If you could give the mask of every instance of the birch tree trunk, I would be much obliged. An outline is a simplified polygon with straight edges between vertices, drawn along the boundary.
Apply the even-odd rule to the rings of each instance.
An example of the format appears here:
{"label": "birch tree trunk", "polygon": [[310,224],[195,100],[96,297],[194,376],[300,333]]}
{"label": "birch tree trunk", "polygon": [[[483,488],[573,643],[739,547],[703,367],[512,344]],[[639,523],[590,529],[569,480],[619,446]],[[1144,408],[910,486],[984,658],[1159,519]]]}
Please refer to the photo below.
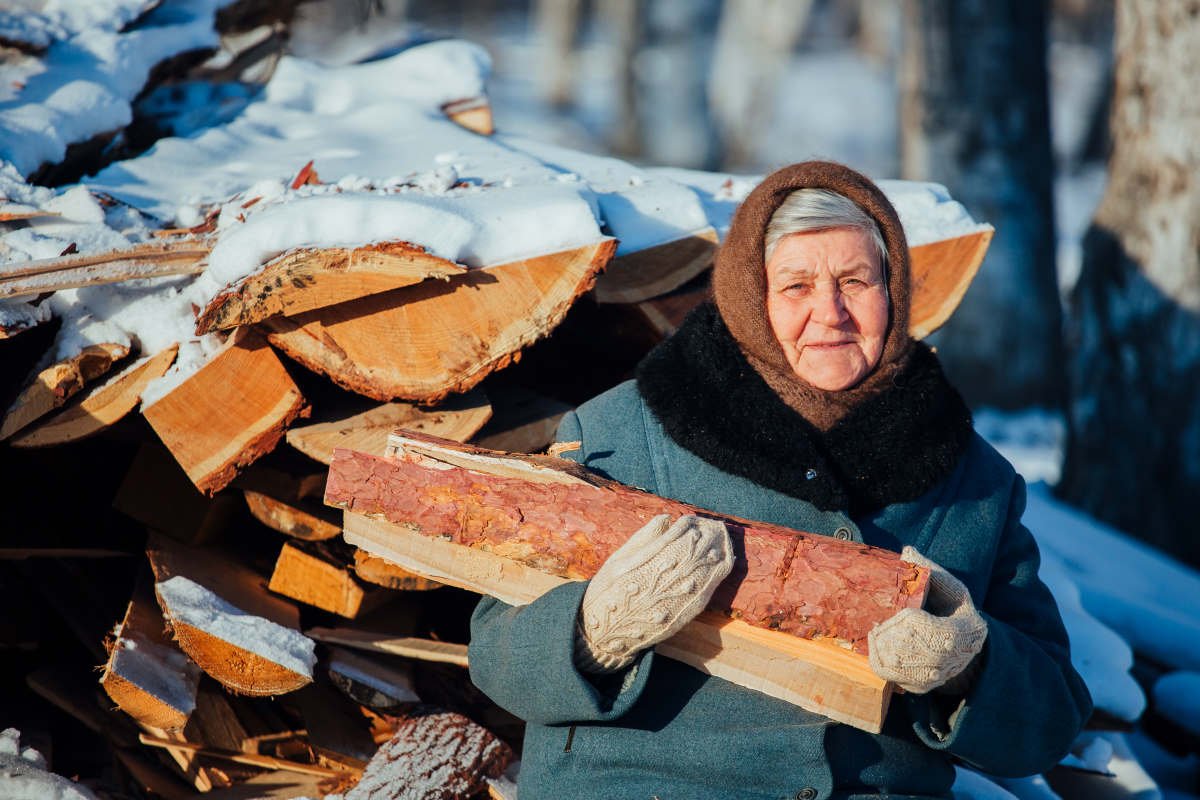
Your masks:
{"label": "birch tree trunk", "polygon": [[1043,0],[905,0],[905,43],[901,73],[901,159],[904,178],[940,182],[978,219],[992,223],[997,230],[987,259],[955,315],[932,340],[951,377],[971,403],[1003,407],[1062,406],[1064,384],[1061,367],[1061,308],[1055,273],[1054,225],[1046,59],[1046,8]]}
{"label": "birch tree trunk", "polygon": [[1196,565],[1200,565],[1200,538],[1196,537],[1195,502],[1200,493],[1200,100],[1191,82],[1200,69],[1200,3],[1190,0],[1121,0],[1116,5],[1115,79],[1110,122],[1113,143],[1107,190],[1085,239],[1082,272],[1071,300],[1067,331],[1072,399],[1069,408],[1069,441],[1059,494],[1097,516]]}

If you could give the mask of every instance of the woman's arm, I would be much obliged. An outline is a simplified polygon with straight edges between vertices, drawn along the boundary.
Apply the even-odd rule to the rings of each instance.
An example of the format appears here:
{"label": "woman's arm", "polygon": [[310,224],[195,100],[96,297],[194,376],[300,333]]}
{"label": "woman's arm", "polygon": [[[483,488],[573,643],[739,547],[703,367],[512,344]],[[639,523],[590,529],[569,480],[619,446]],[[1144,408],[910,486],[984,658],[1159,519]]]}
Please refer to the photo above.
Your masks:
{"label": "woman's arm", "polygon": [[1025,505],[1025,484],[1018,475],[1012,486],[1006,519],[981,611],[989,631],[971,683],[964,696],[940,695],[936,692],[907,698],[917,734],[931,748],[948,751],[984,772],[1005,776],[1029,775],[1047,771],[1063,757],[1092,712],[1092,701],[1085,685],[1070,663],[1068,638],[1054,598],[1037,576],[1040,557],[1034,537],[1020,521]]}

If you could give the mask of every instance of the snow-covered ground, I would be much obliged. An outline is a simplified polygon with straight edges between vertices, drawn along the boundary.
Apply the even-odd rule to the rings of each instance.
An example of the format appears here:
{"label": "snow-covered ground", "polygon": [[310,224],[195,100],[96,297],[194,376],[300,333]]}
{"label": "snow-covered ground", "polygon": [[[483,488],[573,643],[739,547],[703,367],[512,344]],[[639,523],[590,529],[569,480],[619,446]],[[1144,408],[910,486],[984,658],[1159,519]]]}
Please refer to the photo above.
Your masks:
{"label": "snow-covered ground", "polygon": [[[192,89],[178,94],[182,136],[161,141],[143,156],[114,164],[79,186],[53,190],[30,186],[22,178],[44,161],[59,158],[67,144],[126,123],[145,68],[162,53],[149,33],[138,40],[119,28],[147,5],[143,0],[107,0],[75,5],[47,0],[36,14],[0,11],[0,35],[19,24],[24,37],[47,48],[45,60],[21,56],[0,69],[0,211],[42,209],[60,214],[0,232],[0,266],[56,256],[72,245],[82,253],[107,250],[150,239],[156,227],[215,221],[216,246],[201,277],[134,281],[118,286],[60,291],[40,306],[0,301],[0,320],[53,313],[67,321],[51,357],[62,358],[90,342],[117,341],[134,345],[146,356],[180,342],[177,370],[148,397],[160,395],[214,351],[219,342],[191,331],[191,309],[282,250],[303,245],[352,245],[393,238],[414,240],[441,256],[478,268],[615,234],[626,252],[712,225],[722,234],[735,207],[758,178],[618,161],[603,154],[595,130],[614,94],[602,87],[613,71],[603,37],[586,37],[579,58],[585,86],[596,86],[569,115],[557,115],[538,101],[529,71],[537,60],[531,32],[502,19],[493,54],[465,42],[437,42],[364,64],[338,63],[415,38],[403,29],[374,28],[363,42],[326,41],[301,27],[296,38],[309,55],[331,54],[330,64],[286,56],[261,94]],[[1200,574],[1056,500],[1049,488],[1058,480],[1065,434],[1061,420],[1038,410],[1014,415],[981,410],[975,424],[1030,482],[1025,522],[1043,550],[1042,576],[1057,597],[1073,641],[1073,659],[1101,711],[1133,723],[1150,703],[1175,724],[1200,736]],[[781,95],[773,127],[762,143],[762,168],[813,155],[842,159],[883,178],[895,167],[895,91],[888,74],[846,49],[797,55],[786,71],[790,96]],[[1137,731],[1132,735],[1089,733],[1079,741],[1073,764],[1117,773],[1134,796],[1195,797],[1200,759],[1172,757]],[[886,184],[915,243],[961,232],[974,223],[936,186]],[[1103,169],[1085,164],[1058,180],[1060,252],[1068,287],[1079,239],[1103,185]],[[220,0],[165,0],[150,31],[185,25],[188,46],[210,43],[211,15]],[[440,112],[441,103],[480,95],[486,88],[495,105],[499,135],[484,138],[450,124]],[[1042,779],[995,782],[963,770],[955,790],[959,797],[1054,797]],[[1148,697],[1131,674],[1135,651],[1163,673]],[[70,91],[84,92],[96,115],[61,114],[56,104]],[[1083,55],[1061,57],[1083,74],[1060,78],[1068,90],[1094,85]],[[85,46],[105,55],[84,76],[79,54]],[[311,160],[319,182],[293,186],[292,179]],[[108,8],[105,25],[94,25],[81,9]],[[232,96],[237,100],[235,114],[204,112]],[[868,98],[850,109],[843,97]],[[1164,790],[1156,796],[1147,772]]]}

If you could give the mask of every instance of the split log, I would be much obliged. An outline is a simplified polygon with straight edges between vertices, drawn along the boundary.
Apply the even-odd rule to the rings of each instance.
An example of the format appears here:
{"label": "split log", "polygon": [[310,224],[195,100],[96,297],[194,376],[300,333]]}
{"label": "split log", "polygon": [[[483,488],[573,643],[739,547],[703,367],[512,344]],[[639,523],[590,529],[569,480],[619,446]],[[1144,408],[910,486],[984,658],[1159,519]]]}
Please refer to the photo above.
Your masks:
{"label": "split log", "polygon": [[[572,408],[565,403],[513,385],[494,391],[493,417],[479,432],[473,441],[476,446],[512,452],[529,453],[542,452],[553,442],[560,419]],[[384,453],[385,449],[364,452]]]}
{"label": "split log", "polygon": [[268,586],[271,591],[352,620],[361,613],[377,606],[387,599],[387,593],[380,588],[366,589],[341,559],[322,543],[288,542],[282,547]]}
{"label": "split log", "polygon": [[100,680],[101,685],[116,705],[142,725],[169,731],[182,729],[195,708],[200,671],[164,633],[165,623],[148,585],[139,582],[124,618],[117,629],[109,657]]}
{"label": "split log", "polygon": [[217,540],[223,535],[242,505],[241,499],[230,493],[209,497],[198,491],[169,452],[156,442],[146,442],[139,448],[113,500],[113,507],[151,529],[168,535],[180,541],[196,544]]}
{"label": "split log", "polygon": [[51,365],[40,372],[15,400],[0,425],[0,440],[4,440],[61,406],[86,385],[107,372],[113,364],[128,355],[130,349],[126,345],[114,343],[105,343],[86,346],[79,354]]}
{"label": "split log", "polygon": [[468,649],[466,645],[420,638],[378,633],[347,627],[332,628],[316,627],[305,631],[306,635],[320,642],[393,655],[421,661],[452,664],[464,668],[468,666]]}
{"label": "split log", "polygon": [[354,571],[361,579],[391,589],[401,591],[425,591],[441,588],[442,584],[407,570],[384,559],[356,548],[354,556]]}
{"label": "split log", "polygon": [[125,249],[99,253],[73,254],[6,266],[0,274],[0,298],[32,295],[63,289],[173,275],[197,274],[203,270],[203,261],[211,250],[212,242],[201,238],[184,238],[179,240],[144,243]]}
{"label": "split log", "polygon": [[156,578],[155,593],[180,647],[201,669],[233,692],[256,696],[284,694],[312,681],[314,643],[299,632],[299,616],[296,606],[268,592],[262,578],[233,558],[221,558],[217,551],[177,545],[162,537],[153,537],[146,550]]}
{"label": "split log", "polygon": [[117,423],[139,403],[142,392],[150,381],[162,376],[174,361],[178,346],[174,345],[157,354],[138,361],[108,382],[67,405],[62,410],[45,420],[30,425],[9,440],[11,445],[17,447],[45,447],[76,441],[93,435]]}
{"label": "split log", "polygon": [[421,702],[415,691],[409,670],[386,664],[343,648],[331,647],[328,665],[328,671],[333,684],[354,701],[380,712],[393,713],[407,705]]}
{"label": "split log", "polygon": [[603,303],[636,303],[671,292],[711,267],[719,240],[715,229],[708,227],[683,238],[616,257],[602,276],[596,280],[595,293],[597,301]]}
{"label": "split log", "polygon": [[[515,603],[526,603],[565,581],[589,578],[625,539],[655,515],[693,513],[726,522],[739,558],[733,574],[720,586],[707,612],[678,636],[659,647],[660,651],[703,670],[867,730],[880,731],[891,688],[871,673],[865,657],[868,630],[904,607],[921,607],[929,574],[885,550],[720,515],[617,484],[561,459],[498,453],[414,435],[396,436],[394,458],[338,450],[326,488],[326,503],[345,509],[346,541],[432,578]],[[780,656],[794,660],[786,672],[778,668]]]}
{"label": "split log", "polygon": [[199,490],[211,495],[227,485],[241,469],[274,448],[289,424],[298,417],[307,416],[309,410],[302,395],[275,354],[259,335],[248,329],[240,329],[231,337],[225,348],[197,372],[167,394],[143,410],[144,416]]}
{"label": "split log", "polygon": [[493,115],[489,99],[485,96],[480,96],[450,102],[442,105],[441,110],[449,119],[462,127],[484,136],[491,136],[494,132]]}
{"label": "split log", "polygon": [[452,392],[465,392],[491,373],[519,358],[520,351],[552,330],[563,318],[575,299],[591,287],[598,272],[606,265],[617,243],[611,238],[574,249],[467,272],[446,281],[432,281],[290,317],[275,317],[264,321],[271,343],[312,370],[328,375],[336,384],[380,401],[401,398],[435,404]]}
{"label": "split log", "polygon": [[346,800],[393,800],[399,797],[415,800],[450,800],[454,798],[475,796],[486,788],[486,779],[500,776],[513,758],[511,749],[487,730],[459,714],[428,707],[398,718],[396,732],[379,750],[364,771],[360,782],[345,795]]}
{"label": "split log", "polygon": [[341,533],[341,527],[338,521],[331,518],[325,513],[326,509],[310,508],[302,508],[276,499],[266,494],[246,489],[244,495],[247,505],[252,515],[262,524],[288,536],[305,541],[322,541],[334,538]]}
{"label": "split log", "polygon": [[382,453],[387,446],[387,438],[397,427],[464,442],[476,434],[493,414],[487,396],[478,388],[461,395],[450,396],[439,407],[423,408],[415,404],[400,402],[387,403],[358,414],[339,419],[291,428],[285,436],[289,444],[314,459],[327,465],[331,462],[334,448],[341,447],[365,452]]}
{"label": "split log", "polygon": [[420,247],[404,242],[387,242],[356,247],[302,248],[287,252],[268,262],[262,269],[225,288],[212,299],[197,318],[196,331],[197,335],[253,323],[277,315],[293,315],[416,284],[431,278],[444,280],[467,271],[466,267],[430,254]]}
{"label": "split log", "polygon": [[995,231],[990,228],[972,233],[910,248],[912,306],[910,310],[909,333],[915,339],[923,339],[943,325],[958,306],[978,271]]}

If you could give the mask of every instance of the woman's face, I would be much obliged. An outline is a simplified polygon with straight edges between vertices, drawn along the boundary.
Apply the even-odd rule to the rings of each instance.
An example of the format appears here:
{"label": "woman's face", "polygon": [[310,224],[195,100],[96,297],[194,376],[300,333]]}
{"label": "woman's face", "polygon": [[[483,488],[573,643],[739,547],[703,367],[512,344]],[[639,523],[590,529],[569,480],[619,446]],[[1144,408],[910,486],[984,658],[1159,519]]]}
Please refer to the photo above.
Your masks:
{"label": "woman's face", "polygon": [[864,379],[877,365],[882,353],[889,320],[889,306],[879,257],[869,235],[857,228],[838,228],[815,232],[794,234],[782,237],[767,264],[767,314],[773,331],[795,375],[821,390],[836,391],[851,388]]}

